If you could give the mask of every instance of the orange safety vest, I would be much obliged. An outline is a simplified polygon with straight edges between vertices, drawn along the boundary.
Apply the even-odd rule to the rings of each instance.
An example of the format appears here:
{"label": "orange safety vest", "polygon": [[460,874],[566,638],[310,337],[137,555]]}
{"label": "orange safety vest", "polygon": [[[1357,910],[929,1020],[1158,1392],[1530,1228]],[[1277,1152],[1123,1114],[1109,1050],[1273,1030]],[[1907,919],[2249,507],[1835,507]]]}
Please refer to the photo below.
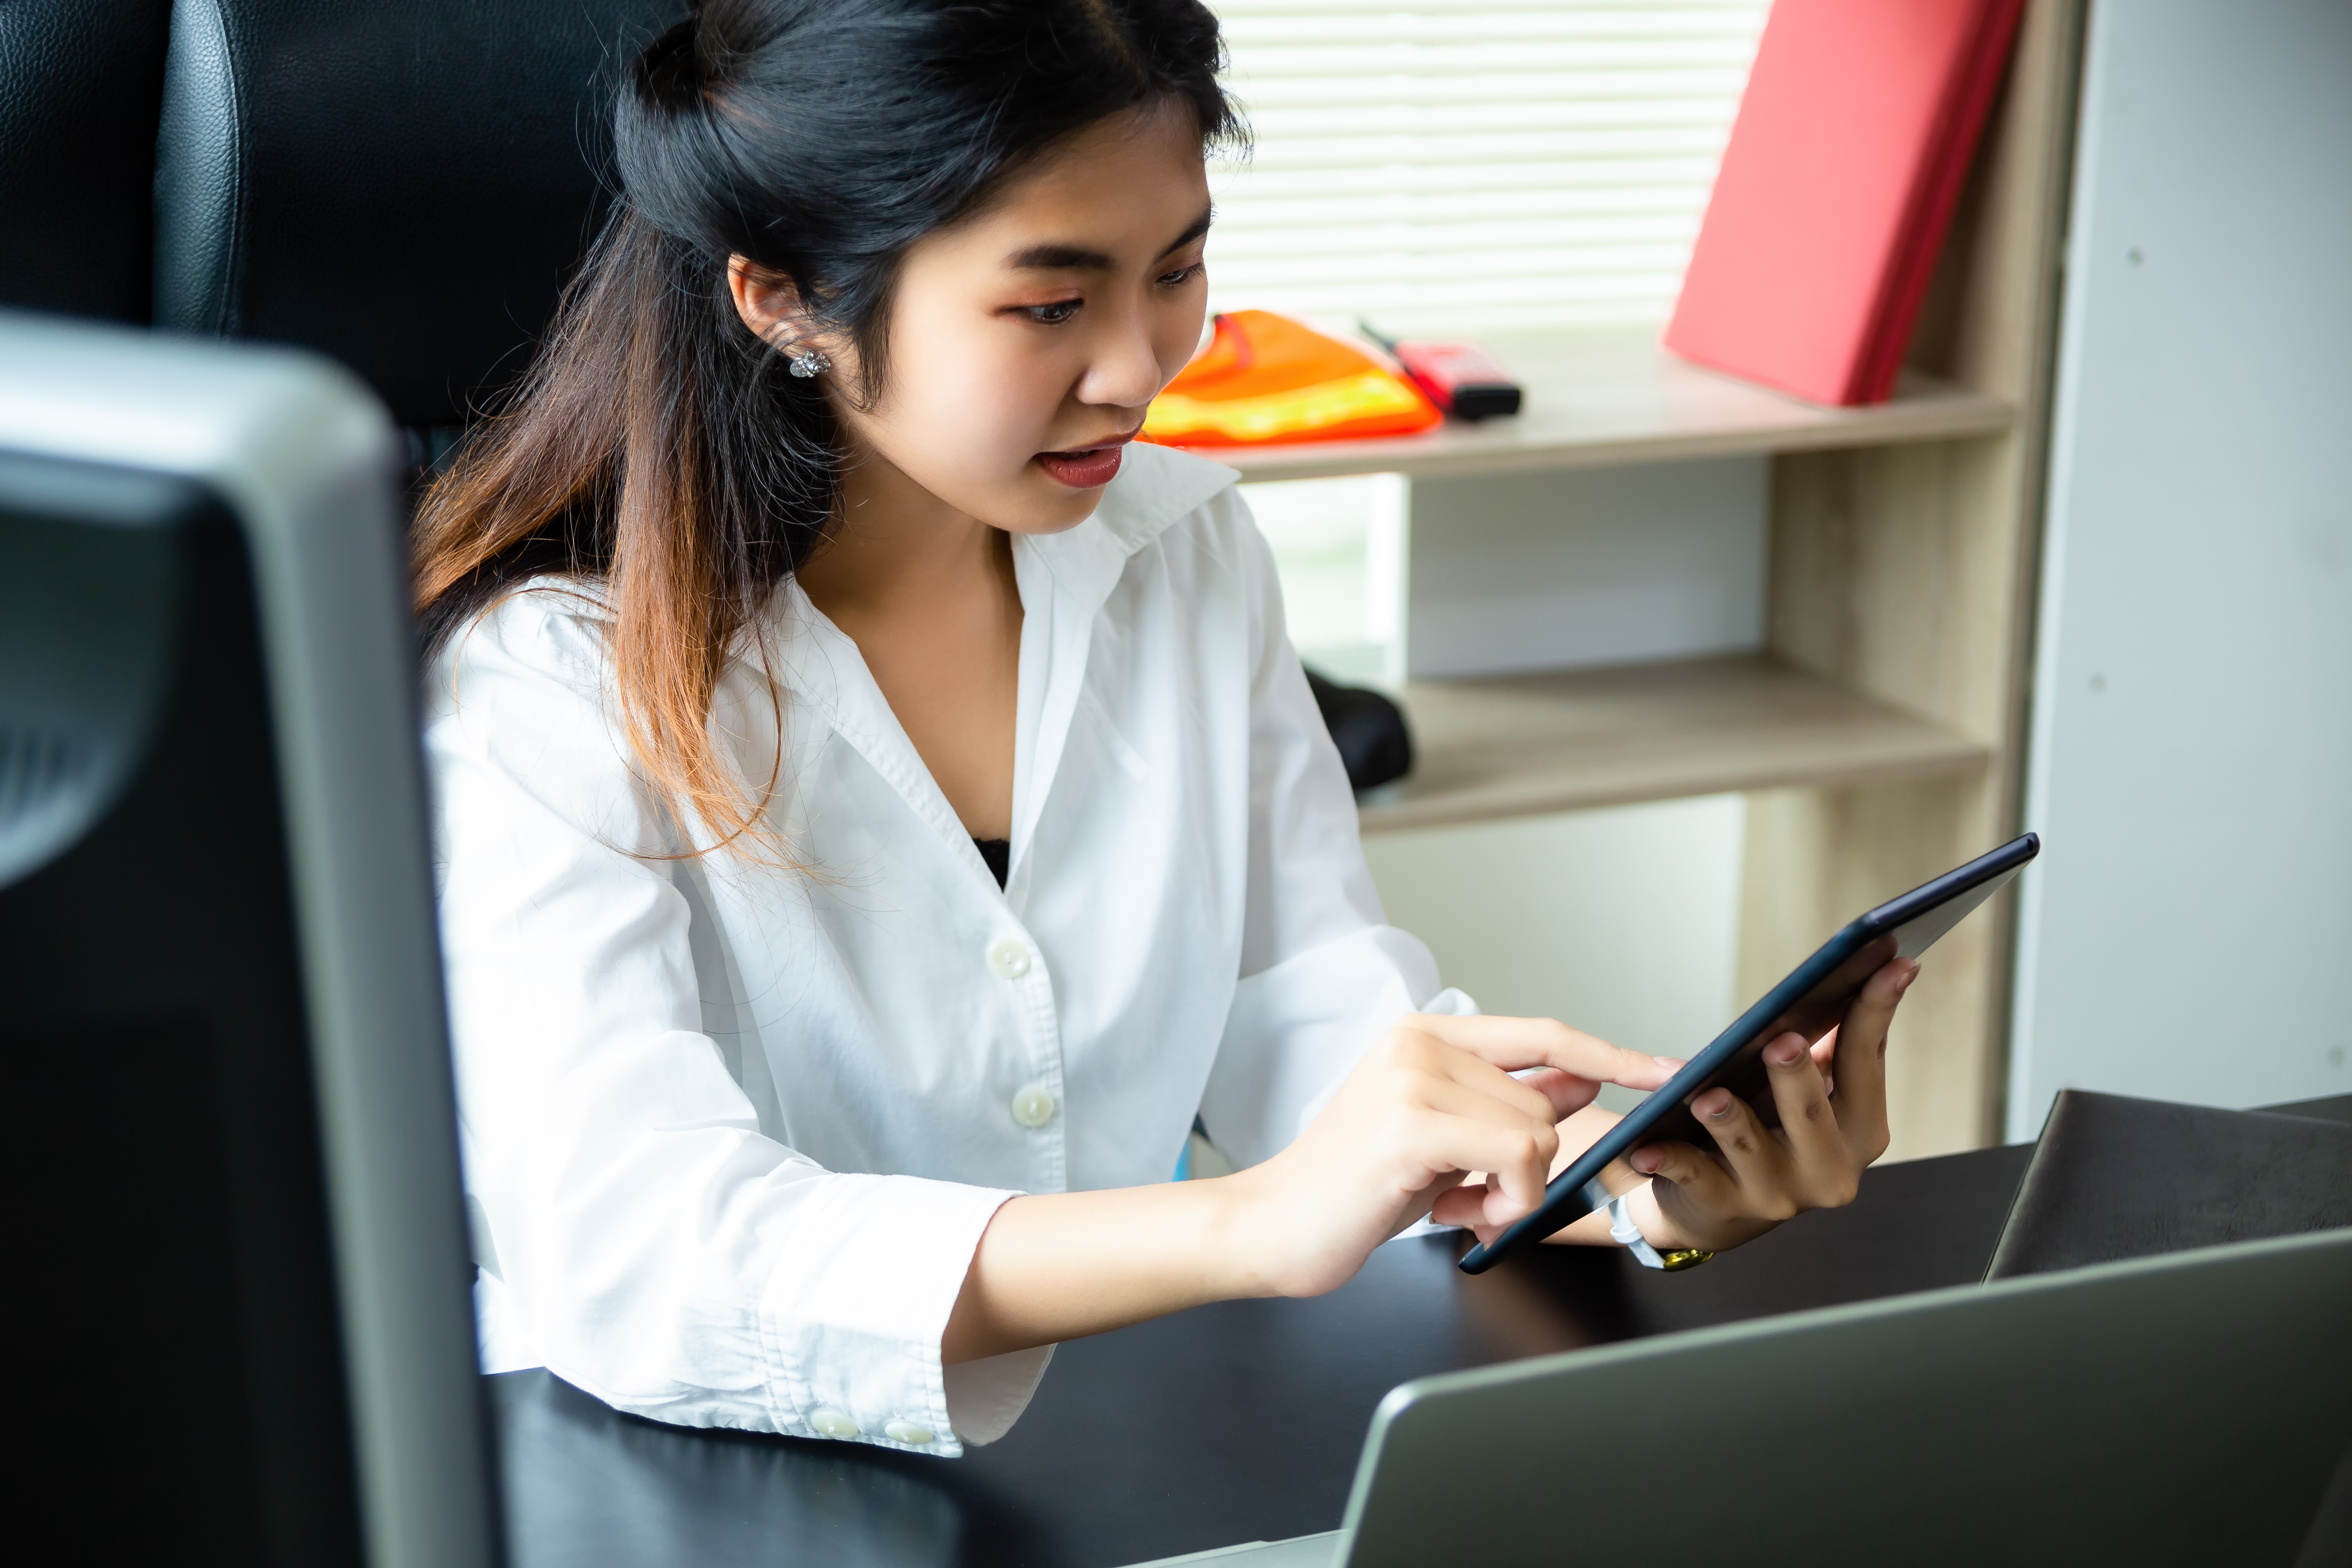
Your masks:
{"label": "orange safety vest", "polygon": [[1141,436],[1147,440],[1175,447],[1254,445],[1412,434],[1439,424],[1444,416],[1418,388],[1361,351],[1276,313],[1252,310],[1217,315],[1213,342],[1177,375],[1150,405]]}

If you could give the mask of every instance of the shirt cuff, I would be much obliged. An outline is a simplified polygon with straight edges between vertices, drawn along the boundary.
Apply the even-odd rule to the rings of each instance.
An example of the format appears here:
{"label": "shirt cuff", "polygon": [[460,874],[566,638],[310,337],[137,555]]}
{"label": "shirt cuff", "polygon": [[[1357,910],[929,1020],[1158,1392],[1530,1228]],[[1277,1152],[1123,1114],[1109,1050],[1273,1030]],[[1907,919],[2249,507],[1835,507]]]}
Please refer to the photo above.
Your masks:
{"label": "shirt cuff", "polygon": [[1025,1410],[1041,1382],[1055,1347],[1049,1345],[953,1364],[943,1368],[944,1398],[952,1433],[963,1443],[982,1447],[1003,1436]]}
{"label": "shirt cuff", "polygon": [[1050,1352],[1028,1352],[971,1363],[978,1373],[955,1373],[964,1420],[950,1406],[940,1343],[981,1237],[995,1211],[1016,1193],[903,1176],[834,1174],[822,1206],[814,1205],[784,1248],[761,1306],[761,1325],[775,1429],[794,1435],[857,1441],[949,1458],[961,1453],[961,1441],[984,1442],[1003,1435],[1027,1405]]}

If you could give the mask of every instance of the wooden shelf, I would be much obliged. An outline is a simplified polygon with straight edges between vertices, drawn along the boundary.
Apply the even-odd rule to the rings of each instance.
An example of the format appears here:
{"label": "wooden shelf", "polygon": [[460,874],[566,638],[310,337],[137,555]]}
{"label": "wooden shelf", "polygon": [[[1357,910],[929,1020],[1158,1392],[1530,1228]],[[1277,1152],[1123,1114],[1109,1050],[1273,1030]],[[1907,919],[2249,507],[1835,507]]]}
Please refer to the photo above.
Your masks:
{"label": "wooden shelf", "polygon": [[1510,678],[1409,684],[1399,697],[1412,728],[1418,762],[1411,777],[1367,795],[1360,812],[1363,830],[1376,832],[1716,793],[1798,785],[1833,787],[1917,778],[1981,768],[1991,757],[1988,747],[1926,719],[1759,657],[1744,656]]}
{"label": "wooden shelf", "polygon": [[1636,463],[1882,445],[2000,434],[2011,429],[2015,411],[2009,402],[1907,371],[1892,401],[1855,409],[1826,407],[1685,363],[1657,347],[1655,329],[1570,329],[1481,335],[1481,341],[1520,379],[1528,395],[1521,415],[1469,425],[1451,423],[1418,437],[1254,448],[1202,448],[1202,453],[1237,468],[1251,481],[1381,472],[1432,477]]}

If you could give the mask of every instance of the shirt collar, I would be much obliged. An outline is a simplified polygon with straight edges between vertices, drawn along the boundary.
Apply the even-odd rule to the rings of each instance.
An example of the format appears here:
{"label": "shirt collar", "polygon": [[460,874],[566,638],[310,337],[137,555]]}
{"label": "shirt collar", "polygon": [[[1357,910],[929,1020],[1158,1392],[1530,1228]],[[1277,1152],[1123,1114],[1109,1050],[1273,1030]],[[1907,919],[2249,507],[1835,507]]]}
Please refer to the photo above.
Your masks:
{"label": "shirt collar", "polygon": [[[1128,561],[1172,524],[1233,485],[1240,476],[1229,468],[1172,448],[1134,443],[1095,512],[1075,527],[1056,534],[1016,536],[1014,563],[1024,606],[1014,786],[1012,893],[1018,902],[1025,879],[1025,844],[1055,776],[1083,683],[1094,620],[1123,574]],[[780,635],[774,672],[794,695],[823,709],[830,723],[944,837],[958,840],[978,866],[977,855],[907,739],[852,642],[818,611],[794,579],[784,584],[775,629]]]}
{"label": "shirt collar", "polygon": [[[1235,469],[1174,448],[1137,442],[1127,447],[1120,471],[1108,485],[1095,512],[1077,526],[1058,533],[1018,536],[1015,549],[1030,556],[1050,574],[1058,593],[1068,597],[1067,608],[1088,617],[1105,603],[1130,557],[1149,545],[1174,521],[1199,508],[1238,479]],[[1037,606],[1024,602],[1024,611],[1034,613]]]}
{"label": "shirt collar", "polygon": [[[1018,567],[1041,568],[1060,603],[1058,618],[1083,625],[1105,604],[1130,557],[1149,545],[1170,526],[1239,480],[1237,470],[1179,449],[1138,442],[1128,447],[1121,467],[1093,515],[1060,533],[1015,536],[1016,573],[1023,593],[1024,616],[1035,616],[1048,606],[1039,602],[1037,575]],[[777,673],[795,694],[833,706],[840,689],[838,661],[845,648],[854,656],[854,647],[815,609],[795,579],[790,579],[776,600],[775,630],[787,645],[814,641],[823,651],[817,658],[785,658]]]}
{"label": "shirt collar", "polygon": [[1006,891],[1018,906],[1026,897],[1028,843],[1058,768],[1086,677],[1096,620],[1134,555],[1148,547],[1174,521],[1199,508],[1239,478],[1231,468],[1171,448],[1139,443],[1129,446],[1119,470],[1089,519],[1061,533],[1016,537],[1014,563],[1024,605],[1014,781],[1012,863]]}

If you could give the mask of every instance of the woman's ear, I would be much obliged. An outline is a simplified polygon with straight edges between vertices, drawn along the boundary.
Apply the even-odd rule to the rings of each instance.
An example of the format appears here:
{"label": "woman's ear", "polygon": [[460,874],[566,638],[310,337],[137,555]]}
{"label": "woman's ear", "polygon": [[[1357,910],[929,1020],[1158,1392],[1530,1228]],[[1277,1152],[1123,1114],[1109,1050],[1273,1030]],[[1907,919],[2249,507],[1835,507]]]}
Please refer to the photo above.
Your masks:
{"label": "woman's ear", "polygon": [[767,270],[740,254],[729,257],[728,279],[731,298],[740,319],[755,334],[781,351],[794,348],[808,333],[798,289],[788,277]]}

